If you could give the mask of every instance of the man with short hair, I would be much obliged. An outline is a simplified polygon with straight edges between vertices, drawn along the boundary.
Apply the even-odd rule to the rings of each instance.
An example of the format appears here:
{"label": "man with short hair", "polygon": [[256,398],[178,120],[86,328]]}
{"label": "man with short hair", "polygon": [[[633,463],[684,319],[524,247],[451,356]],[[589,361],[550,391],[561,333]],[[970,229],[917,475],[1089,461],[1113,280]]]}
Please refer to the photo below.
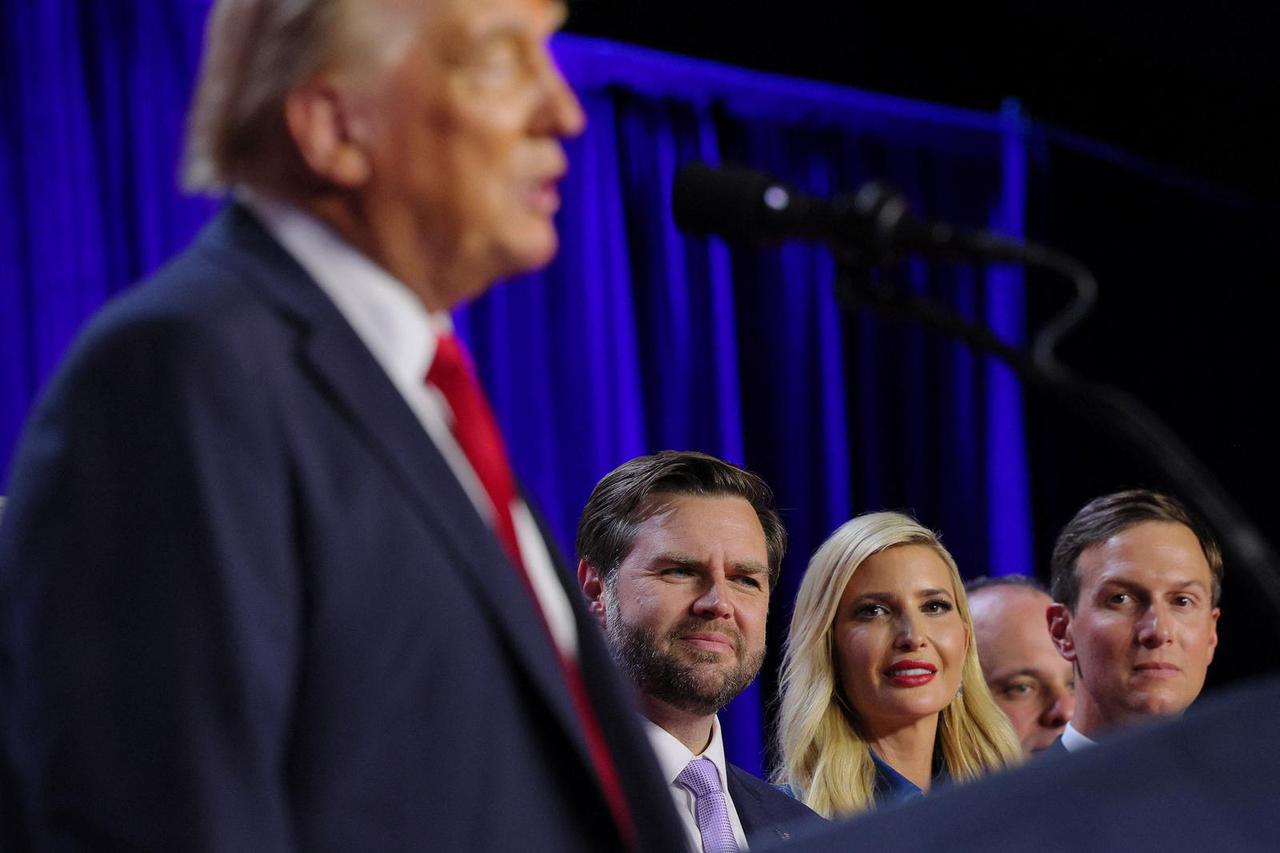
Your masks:
{"label": "man with short hair", "polygon": [[557,69],[548,44],[566,14],[560,0],[219,0],[212,9],[190,128],[187,185],[232,189],[235,199],[179,258],[103,311],[80,338],[35,411],[18,454],[0,538],[0,749],[16,792],[17,848],[216,851],[675,849],[685,839],[611,656],[514,482],[499,431],[461,343],[452,334],[449,311],[503,278],[547,264],[557,249],[558,182],[567,168],[562,140],[583,130],[583,110]]}
{"label": "man with short hair", "polygon": [[1085,747],[1112,731],[1155,718],[1180,714],[1198,697],[1216,648],[1223,563],[1221,553],[1209,533],[1173,498],[1146,490],[1130,490],[1104,496],[1087,503],[1063,529],[1055,545],[1051,566],[1053,603],[1047,611],[1048,629],[1060,653],[1076,670],[1075,714],[1059,741],[1069,752]]}
{"label": "man with short hair", "polygon": [[1072,665],[1060,656],[1046,627],[1046,612],[1053,599],[1033,578],[1018,575],[977,578],[965,584],[979,658],[985,680],[997,704],[1009,718],[1027,756],[1037,754],[1051,746],[1071,719],[1073,707],[1074,673]]}
{"label": "man with short hair", "polygon": [[694,849],[708,852],[746,848],[749,839],[787,838],[785,824],[817,817],[806,806],[726,761],[717,713],[756,677],[765,656],[765,628],[771,590],[778,576],[786,538],[768,486],[754,474],[705,454],[666,452],[633,459],[606,475],[596,486],[582,514],[577,533],[578,579],[589,608],[604,630],[616,660],[636,690],[652,744]]}

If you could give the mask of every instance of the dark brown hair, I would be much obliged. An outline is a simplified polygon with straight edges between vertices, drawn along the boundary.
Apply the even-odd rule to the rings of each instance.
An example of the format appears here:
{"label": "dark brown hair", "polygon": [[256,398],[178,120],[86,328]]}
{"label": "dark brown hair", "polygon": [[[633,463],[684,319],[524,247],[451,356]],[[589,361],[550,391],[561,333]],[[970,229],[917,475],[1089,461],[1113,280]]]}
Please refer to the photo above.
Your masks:
{"label": "dark brown hair", "polygon": [[664,451],[630,460],[607,474],[595,487],[579,520],[575,545],[578,556],[594,567],[605,582],[631,551],[639,525],[661,509],[661,503],[649,499],[663,495],[736,496],[747,501],[755,511],[765,534],[768,557],[770,586],[775,585],[786,546],[786,532],[773,505],[772,490],[758,475],[712,456],[696,452]]}
{"label": "dark brown hair", "polygon": [[1180,523],[1195,534],[1211,571],[1213,604],[1217,605],[1220,598],[1224,566],[1221,551],[1205,526],[1174,498],[1144,489],[1134,489],[1106,495],[1092,500],[1079,510],[1057,537],[1051,561],[1051,595],[1055,601],[1074,611],[1078,602],[1080,583],[1077,564],[1080,555],[1086,548],[1104,541],[1140,523],[1152,521]]}

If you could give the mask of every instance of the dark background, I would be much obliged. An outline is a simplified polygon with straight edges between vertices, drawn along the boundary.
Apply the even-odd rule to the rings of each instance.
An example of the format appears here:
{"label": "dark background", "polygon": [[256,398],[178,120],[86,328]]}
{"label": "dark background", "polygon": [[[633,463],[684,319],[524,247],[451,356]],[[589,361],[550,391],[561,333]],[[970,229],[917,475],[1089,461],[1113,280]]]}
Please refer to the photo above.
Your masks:
{"label": "dark background", "polygon": [[[1062,348],[1063,360],[1080,373],[1129,391],[1163,418],[1216,474],[1248,518],[1276,543],[1274,486],[1280,473],[1273,423],[1277,330],[1272,309],[1280,260],[1276,236],[1280,218],[1280,135],[1274,115],[1280,70],[1266,3],[1226,7],[1201,3],[1039,3],[937,4],[650,2],[639,0],[576,0],[567,30],[799,77],[823,79],[864,89],[989,111],[1015,96],[1034,123],[1048,129],[1032,153],[1027,236],[1078,256],[1095,272],[1102,289],[1097,310]],[[1168,490],[1163,473],[1097,430],[1091,420],[1039,394],[1026,397],[1038,572],[1043,578],[1055,533],[1085,500],[1105,492],[1138,485]],[[1210,675],[1211,686],[1280,669],[1280,620],[1243,572],[1233,572],[1229,555],[1219,655]],[[1033,273],[1027,280],[1031,329],[1062,303],[1064,283]],[[1073,140],[1073,133],[1104,144],[1102,152]]]}
{"label": "dark background", "polygon": [[1272,115],[1280,89],[1280,67],[1267,3],[1221,4],[1135,0],[1121,4],[1084,0],[1071,3],[988,2],[979,4],[759,2],[725,2],[721,0],[572,0],[568,30],[790,75],[828,80],[866,89],[985,110],[997,110],[1005,97],[1017,97],[1033,117],[1122,146],[1147,158],[1184,167],[1188,173],[1234,185],[1274,202],[1280,195],[1280,172],[1274,167],[1279,135]]}

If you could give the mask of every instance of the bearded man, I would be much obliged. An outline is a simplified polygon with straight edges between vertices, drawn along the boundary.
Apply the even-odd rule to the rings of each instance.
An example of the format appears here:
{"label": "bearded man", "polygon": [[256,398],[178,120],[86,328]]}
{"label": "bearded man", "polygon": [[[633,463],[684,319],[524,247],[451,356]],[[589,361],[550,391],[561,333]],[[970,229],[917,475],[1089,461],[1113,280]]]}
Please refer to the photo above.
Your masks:
{"label": "bearded man", "polygon": [[695,851],[747,850],[748,840],[786,839],[788,823],[818,819],[806,806],[726,761],[717,712],[749,685],[763,664],[769,599],[785,549],[786,533],[772,504],[772,491],[757,475],[705,454],[670,451],[633,459],[606,475],[596,486],[581,517],[576,542],[579,583],[619,665],[636,690],[646,729]]}

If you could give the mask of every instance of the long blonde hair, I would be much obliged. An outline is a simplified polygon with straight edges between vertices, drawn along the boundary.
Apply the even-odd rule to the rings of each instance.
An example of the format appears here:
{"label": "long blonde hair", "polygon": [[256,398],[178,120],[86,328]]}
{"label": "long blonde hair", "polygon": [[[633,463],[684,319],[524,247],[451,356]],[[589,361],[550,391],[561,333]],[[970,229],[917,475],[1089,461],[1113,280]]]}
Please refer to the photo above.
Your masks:
{"label": "long blonde hair", "polygon": [[837,675],[833,635],[837,606],[854,572],[869,557],[895,545],[918,544],[932,548],[948,567],[957,608],[969,637],[962,670],[960,694],[941,712],[938,733],[944,765],[952,780],[965,781],[1021,760],[1021,752],[1013,730],[986,687],[977,657],[972,621],[956,563],[936,535],[906,515],[891,511],[861,515],[840,526],[813,555],[797,595],[783,663],[778,738],[782,759],[774,780],[789,785],[795,795],[824,817],[841,817],[873,807],[875,766],[855,714],[842,695]]}

